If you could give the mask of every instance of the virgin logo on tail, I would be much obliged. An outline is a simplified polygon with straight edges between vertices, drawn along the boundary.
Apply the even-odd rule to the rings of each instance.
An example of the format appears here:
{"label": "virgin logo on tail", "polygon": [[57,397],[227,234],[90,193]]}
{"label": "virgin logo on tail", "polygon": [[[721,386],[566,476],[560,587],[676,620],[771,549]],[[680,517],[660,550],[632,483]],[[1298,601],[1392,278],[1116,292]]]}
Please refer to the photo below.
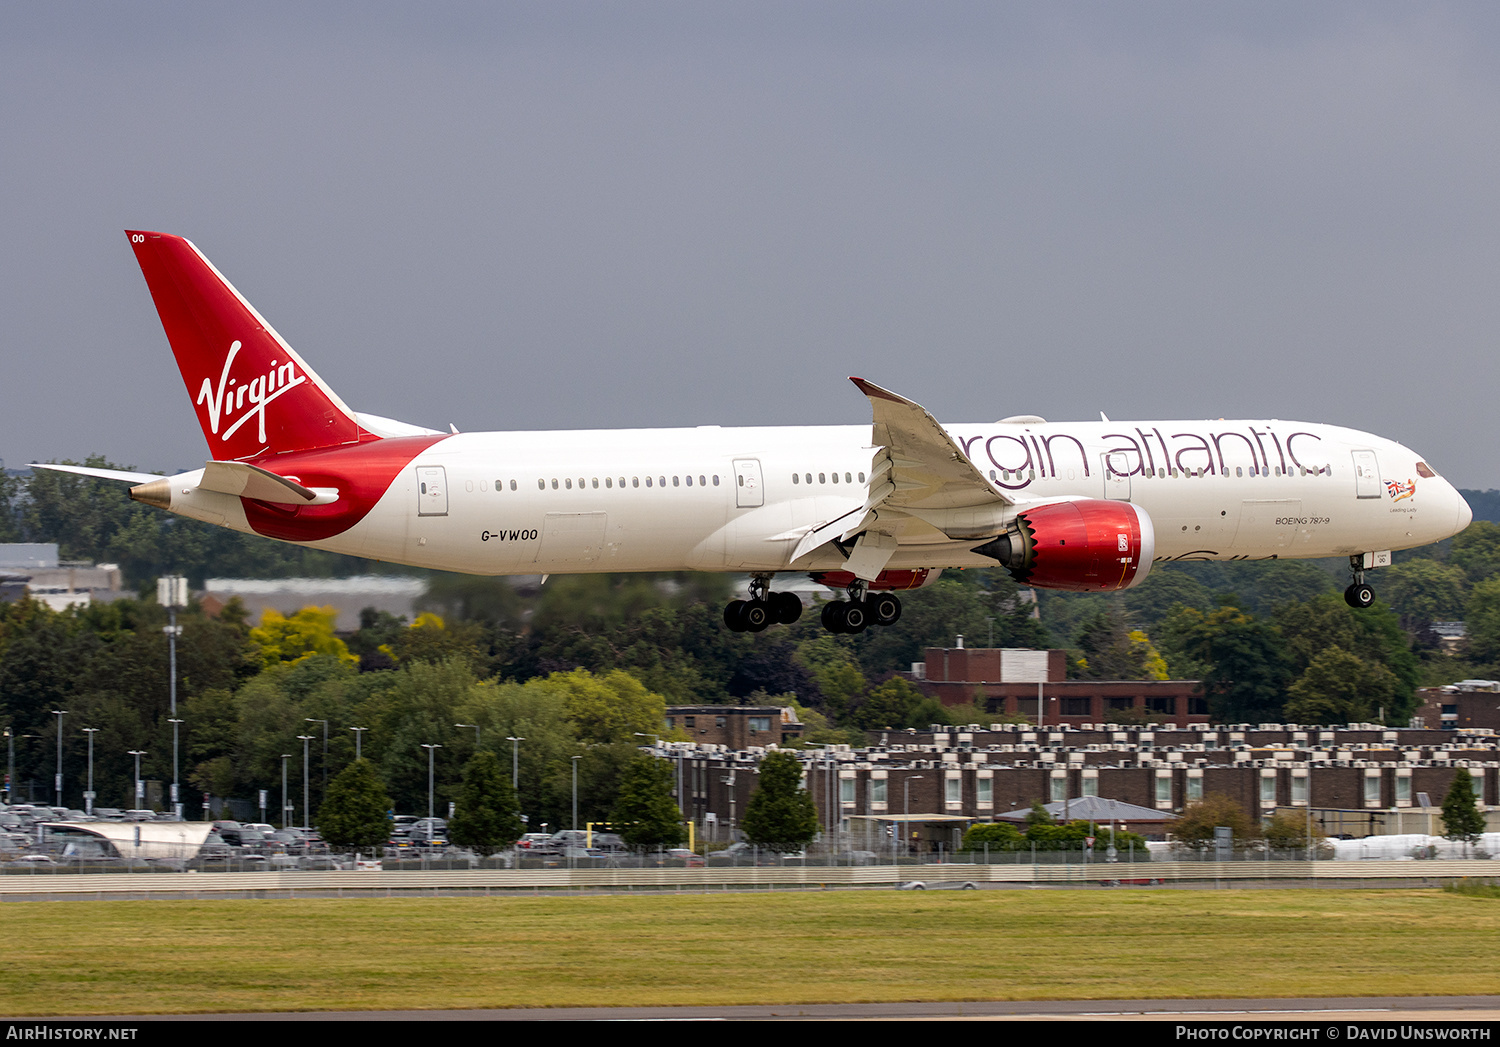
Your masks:
{"label": "virgin logo on tail", "polygon": [[[285,393],[307,381],[305,376],[297,373],[294,362],[280,363],[273,359],[268,372],[236,386],[236,380],[229,376],[235,359],[243,345],[236,339],[230,346],[217,388],[209,378],[204,378],[195,404],[206,407],[210,431],[226,442],[251,418],[258,419],[258,438],[261,444],[266,444],[265,410],[267,405]],[[219,423],[238,411],[245,411],[220,435]]]}

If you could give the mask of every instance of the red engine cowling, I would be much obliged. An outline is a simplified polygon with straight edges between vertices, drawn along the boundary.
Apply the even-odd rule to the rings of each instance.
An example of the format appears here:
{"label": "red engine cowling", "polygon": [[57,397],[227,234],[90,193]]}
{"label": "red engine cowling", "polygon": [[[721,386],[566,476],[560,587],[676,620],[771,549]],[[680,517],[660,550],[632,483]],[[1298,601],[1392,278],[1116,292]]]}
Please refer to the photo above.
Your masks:
{"label": "red engine cowling", "polygon": [[1017,515],[1014,529],[975,550],[1002,563],[1019,583],[1044,588],[1090,592],[1122,590],[1138,584],[1147,577],[1154,557],[1154,528],[1146,511],[1133,503],[1109,500],[1081,500],[1053,503],[1023,510]]}
{"label": "red engine cowling", "polygon": [[[902,569],[882,571],[876,580],[868,584],[868,588],[873,591],[906,590],[921,588],[936,581],[942,572],[942,568],[932,569]],[[810,572],[810,577],[817,583],[835,589],[845,589],[853,583],[855,576],[852,572],[841,570]]]}

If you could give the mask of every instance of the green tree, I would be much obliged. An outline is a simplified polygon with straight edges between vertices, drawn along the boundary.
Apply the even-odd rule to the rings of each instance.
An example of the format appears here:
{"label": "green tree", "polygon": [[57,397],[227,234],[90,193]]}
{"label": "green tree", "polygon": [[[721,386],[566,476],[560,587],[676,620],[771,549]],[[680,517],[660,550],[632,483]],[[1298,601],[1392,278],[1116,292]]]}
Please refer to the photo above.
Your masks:
{"label": "green tree", "polygon": [[1490,521],[1476,520],[1464,531],[1453,539],[1452,547],[1448,562],[1462,570],[1471,584],[1491,579],[1500,576],[1500,525]]}
{"label": "green tree", "polygon": [[1329,724],[1361,722],[1371,719],[1379,707],[1391,711],[1395,701],[1397,681],[1393,674],[1382,665],[1373,665],[1334,645],[1316,655],[1307,669],[1288,689],[1290,699],[1284,709],[1285,718],[1303,724]]}
{"label": "green tree", "polygon": [[1207,669],[1201,678],[1215,722],[1262,722],[1279,718],[1289,674],[1281,637],[1269,625],[1255,620],[1237,608],[1228,605],[1206,615],[1187,607],[1174,612],[1170,629],[1187,655]]}
{"label": "green tree", "polygon": [[1466,577],[1460,568],[1428,558],[1417,558],[1394,565],[1380,575],[1380,589],[1382,596],[1400,616],[1403,626],[1412,629],[1432,622],[1462,618],[1464,611]]}
{"label": "green tree", "polygon": [[482,750],[471,757],[464,769],[462,786],[453,816],[449,825],[449,835],[452,842],[472,849],[483,856],[510,846],[524,834],[525,826],[520,817],[519,803],[511,778],[492,751]]}
{"label": "green tree", "polygon": [[1025,837],[1016,827],[1007,822],[973,824],[966,832],[961,845],[963,850],[972,851],[988,848],[992,850],[1016,850],[1023,844]]}
{"label": "green tree", "polygon": [[336,849],[364,849],[377,847],[389,840],[391,829],[390,815],[391,801],[369,761],[360,758],[338,775],[329,786],[328,794],[318,813],[318,830],[327,842]]}
{"label": "green tree", "polygon": [[1445,838],[1472,844],[1477,841],[1485,829],[1485,817],[1476,806],[1472,777],[1466,768],[1459,768],[1442,803],[1441,814]]}
{"label": "green tree", "polygon": [[1468,650],[1471,657],[1476,661],[1487,664],[1500,662],[1500,577],[1476,583],[1473,587],[1467,603],[1465,617]]}
{"label": "green tree", "polygon": [[812,797],[801,784],[802,768],[796,757],[788,752],[773,752],[762,760],[759,770],[759,786],[750,799],[742,825],[747,840],[753,844],[774,849],[799,849],[816,837],[819,827],[816,809]]}
{"label": "green tree", "polygon": [[289,618],[270,608],[265,610],[261,625],[251,630],[249,639],[259,647],[264,667],[270,667],[284,661],[295,662],[320,654],[331,655],[353,666],[358,660],[334,633],[337,613],[333,607],[306,607]]}
{"label": "green tree", "polygon": [[1222,793],[1211,793],[1201,799],[1188,804],[1170,830],[1178,845],[1195,850],[1204,850],[1215,842],[1215,828],[1223,826],[1231,829],[1236,847],[1261,838],[1262,832],[1260,827],[1236,800]]}
{"label": "green tree", "polygon": [[611,820],[627,845],[638,850],[679,846],[684,837],[679,811],[672,797],[673,773],[671,764],[667,761],[642,753],[627,766],[621,781]]}
{"label": "green tree", "polygon": [[1264,840],[1273,851],[1300,851],[1311,846],[1317,849],[1318,857],[1331,857],[1333,852],[1326,842],[1326,836],[1315,823],[1310,825],[1306,814],[1282,811],[1274,815],[1264,830]]}

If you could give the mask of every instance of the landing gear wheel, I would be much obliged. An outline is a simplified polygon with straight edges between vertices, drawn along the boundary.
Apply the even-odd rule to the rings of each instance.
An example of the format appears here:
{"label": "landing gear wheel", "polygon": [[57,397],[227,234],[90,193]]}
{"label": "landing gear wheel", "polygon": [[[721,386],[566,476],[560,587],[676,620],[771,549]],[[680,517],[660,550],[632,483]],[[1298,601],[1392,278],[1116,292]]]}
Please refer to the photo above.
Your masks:
{"label": "landing gear wheel", "polygon": [[845,605],[841,602],[835,601],[824,604],[821,614],[821,622],[825,630],[831,633],[837,634],[845,632],[842,619],[842,609]]}
{"label": "landing gear wheel", "polygon": [[871,622],[872,616],[864,601],[847,601],[839,605],[842,609],[841,618],[844,632],[854,634],[862,632]]}
{"label": "landing gear wheel", "polygon": [[757,633],[762,631],[773,622],[767,601],[758,599],[744,603],[740,613],[741,628],[746,631]]}
{"label": "landing gear wheel", "polygon": [[902,612],[902,605],[900,599],[892,593],[879,593],[867,599],[867,604],[870,608],[875,624],[883,626],[892,625],[900,619]]}
{"label": "landing gear wheel", "polygon": [[1375,593],[1372,587],[1363,583],[1356,583],[1351,585],[1345,590],[1344,597],[1349,606],[1356,609],[1367,609],[1372,605],[1375,599]]}
{"label": "landing gear wheel", "polygon": [[726,627],[735,632],[745,631],[745,627],[742,621],[742,615],[747,601],[735,600],[726,605],[723,616]]}
{"label": "landing gear wheel", "polygon": [[783,624],[791,624],[800,619],[803,611],[803,606],[799,597],[790,592],[773,593],[768,599],[772,606],[777,621]]}

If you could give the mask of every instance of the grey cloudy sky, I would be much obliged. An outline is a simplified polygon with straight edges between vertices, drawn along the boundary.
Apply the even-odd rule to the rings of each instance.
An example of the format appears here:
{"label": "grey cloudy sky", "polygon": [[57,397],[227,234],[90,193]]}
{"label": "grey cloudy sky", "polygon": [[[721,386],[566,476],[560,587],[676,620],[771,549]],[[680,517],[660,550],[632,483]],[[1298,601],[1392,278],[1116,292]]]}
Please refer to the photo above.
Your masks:
{"label": "grey cloudy sky", "polygon": [[10,464],[99,453],[146,469],[195,468],[206,452],[123,228],[148,228],[189,236],[354,408],[441,428],[493,429],[865,422],[869,408],[843,377],[856,373],[904,392],[952,423],[1037,412],[1051,419],[1272,417],[1341,423],[1406,441],[1462,487],[1500,487],[1493,429],[1500,299],[1500,18],[1483,4],[1275,3],[754,3],[0,4],[0,171],[8,249],[0,253],[1,456]]}

